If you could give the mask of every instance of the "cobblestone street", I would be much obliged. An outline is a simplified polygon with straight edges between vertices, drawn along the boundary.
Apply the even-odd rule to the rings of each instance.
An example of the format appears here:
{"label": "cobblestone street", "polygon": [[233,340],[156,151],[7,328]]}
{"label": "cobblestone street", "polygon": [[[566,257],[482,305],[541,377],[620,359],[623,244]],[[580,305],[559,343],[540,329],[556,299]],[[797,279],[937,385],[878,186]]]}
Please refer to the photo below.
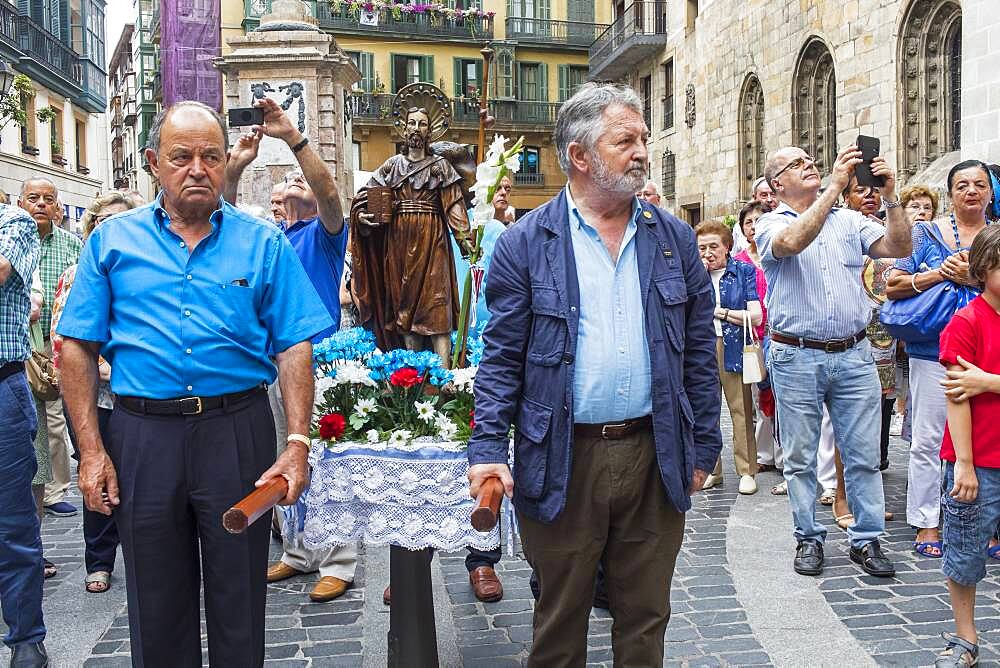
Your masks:
{"label": "cobblestone street", "polygon": [[[795,666],[930,665],[941,644],[940,633],[952,630],[947,596],[937,560],[919,558],[911,551],[912,532],[905,523],[906,444],[894,439],[891,468],[885,473],[887,508],[895,514],[884,543],[897,568],[897,577],[886,580],[868,577],[849,560],[845,533],[837,529],[828,508],[816,506],[830,532],[826,543],[827,565],[822,578],[795,576],[791,568],[794,545],[786,499],[767,492],[780,479],[773,473],[759,475],[760,492],[753,496],[737,495],[730,450],[722,455],[727,469],[725,486],[699,494],[687,519],[686,539],[677,564],[672,595],[673,613],[666,635],[666,666],[770,665]],[[328,604],[309,603],[306,593],[318,575],[305,576],[269,586],[267,609],[267,666],[384,666],[388,609],[381,604],[381,593],[388,580],[388,549],[370,548],[362,553],[355,585],[341,598]],[[59,566],[59,575],[46,583],[45,610],[49,633],[47,641],[54,668],[130,666],[122,561],[107,595],[84,593],[81,518],[46,518],[42,533],[47,557]],[[461,554],[440,554],[433,567],[441,664],[447,666],[522,666],[530,646],[532,598],[528,584],[529,569],[521,557],[505,557],[498,568],[505,590],[504,600],[490,605],[474,600]],[[980,587],[977,612],[983,665],[998,665],[1000,618],[996,565]],[[611,617],[599,609],[590,618],[589,659],[593,665],[611,666]],[[272,543],[272,556],[278,557],[278,544]],[[9,655],[1,650],[0,663]]]}

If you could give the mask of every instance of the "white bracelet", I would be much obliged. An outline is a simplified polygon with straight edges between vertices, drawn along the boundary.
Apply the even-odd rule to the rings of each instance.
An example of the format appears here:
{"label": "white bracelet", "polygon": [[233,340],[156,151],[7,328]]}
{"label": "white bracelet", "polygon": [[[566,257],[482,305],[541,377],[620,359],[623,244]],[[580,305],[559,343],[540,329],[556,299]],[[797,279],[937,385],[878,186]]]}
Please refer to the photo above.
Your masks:
{"label": "white bracelet", "polygon": [[302,444],[309,448],[311,447],[311,441],[308,436],[301,434],[296,433],[292,433],[287,436],[287,443],[297,442]]}
{"label": "white bracelet", "polygon": [[911,286],[914,291],[919,294],[923,292],[924,291],[918,288],[917,287],[915,283],[916,273],[912,274],[911,275]]}

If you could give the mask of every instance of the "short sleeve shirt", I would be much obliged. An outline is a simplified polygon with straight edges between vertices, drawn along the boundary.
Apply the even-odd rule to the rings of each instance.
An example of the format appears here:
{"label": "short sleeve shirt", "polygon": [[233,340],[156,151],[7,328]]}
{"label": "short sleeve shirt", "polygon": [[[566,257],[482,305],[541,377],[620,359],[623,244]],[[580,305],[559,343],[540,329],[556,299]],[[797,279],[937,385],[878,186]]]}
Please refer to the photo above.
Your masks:
{"label": "short sleeve shirt", "polygon": [[299,221],[285,228],[285,234],[297,254],[321,300],[333,322],[332,326],[313,337],[313,342],[317,342],[336,332],[339,328],[341,309],[339,290],[343,271],[347,245],[348,229],[346,224],[339,234],[329,234],[319,218],[315,218]]}
{"label": "short sleeve shirt", "polygon": [[871,246],[885,235],[885,227],[853,210],[832,207],[819,234],[800,254],[777,258],[773,253],[772,243],[774,238],[789,226],[797,224],[799,215],[784,202],[777,209],[761,216],[755,227],[755,237],[768,285],[766,304],[771,329],[787,335],[823,341],[846,338],[866,329],[871,317],[871,303],[863,287],[861,279],[864,256],[869,254]]}
{"label": "short sleeve shirt", "polygon": [[94,230],[83,251],[71,291],[57,327],[58,335],[101,343],[101,353],[113,367],[111,386],[116,394],[161,399],[188,396],[215,396],[244,390],[276,379],[276,371],[268,352],[280,352],[331,327],[332,321],[284,233],[273,225],[244,213],[225,202],[210,217],[212,230],[192,251],[170,227],[170,218],[159,200],[116,216]]}
{"label": "short sleeve shirt", "polygon": [[30,300],[30,285],[38,264],[39,252],[39,241],[35,222],[22,208],[0,204],[0,255],[10,263],[12,268],[11,274],[0,286],[0,365],[10,362],[22,361],[30,357],[31,347],[29,332]]}
{"label": "short sleeve shirt", "polygon": [[81,239],[75,235],[57,226],[53,226],[51,232],[41,239],[40,247],[39,270],[44,294],[39,324],[46,337],[48,337],[51,325],[52,307],[59,278],[67,268],[77,263],[83,245]]}
{"label": "short sleeve shirt", "polygon": [[[980,295],[968,305],[957,311],[940,336],[940,361],[944,366],[958,364],[958,356],[989,373],[1000,375],[1000,314]],[[1000,468],[1000,406],[1000,394],[986,392],[969,399],[972,418],[972,443],[973,463],[975,467]],[[941,450],[941,460],[953,462],[957,459],[951,437],[950,430],[946,427]]]}

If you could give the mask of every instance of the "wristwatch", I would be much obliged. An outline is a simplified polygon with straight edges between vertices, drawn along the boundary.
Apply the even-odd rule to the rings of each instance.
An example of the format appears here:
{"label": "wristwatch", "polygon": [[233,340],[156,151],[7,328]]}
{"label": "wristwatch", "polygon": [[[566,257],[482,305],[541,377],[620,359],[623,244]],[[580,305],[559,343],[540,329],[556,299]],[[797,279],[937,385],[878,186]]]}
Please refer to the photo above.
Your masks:
{"label": "wristwatch", "polygon": [[896,208],[900,206],[900,199],[897,197],[896,201],[891,201],[887,199],[882,200],[884,205],[886,209],[891,209]]}

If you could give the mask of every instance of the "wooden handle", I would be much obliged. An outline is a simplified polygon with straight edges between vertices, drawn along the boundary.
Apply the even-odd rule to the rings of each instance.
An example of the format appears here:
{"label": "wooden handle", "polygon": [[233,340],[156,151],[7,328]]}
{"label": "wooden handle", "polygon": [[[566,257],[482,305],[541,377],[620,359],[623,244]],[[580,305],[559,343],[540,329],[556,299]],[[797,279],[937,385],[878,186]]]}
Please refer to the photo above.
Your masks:
{"label": "wooden handle", "polygon": [[269,511],[288,494],[288,481],[282,476],[278,476],[252,492],[224,513],[222,520],[224,528],[232,534],[239,534],[245,531],[251,524]]}
{"label": "wooden handle", "polygon": [[504,494],[504,488],[499,478],[491,477],[483,483],[476,498],[476,505],[471,516],[471,523],[474,529],[481,532],[491,531],[498,521],[500,507]]}

